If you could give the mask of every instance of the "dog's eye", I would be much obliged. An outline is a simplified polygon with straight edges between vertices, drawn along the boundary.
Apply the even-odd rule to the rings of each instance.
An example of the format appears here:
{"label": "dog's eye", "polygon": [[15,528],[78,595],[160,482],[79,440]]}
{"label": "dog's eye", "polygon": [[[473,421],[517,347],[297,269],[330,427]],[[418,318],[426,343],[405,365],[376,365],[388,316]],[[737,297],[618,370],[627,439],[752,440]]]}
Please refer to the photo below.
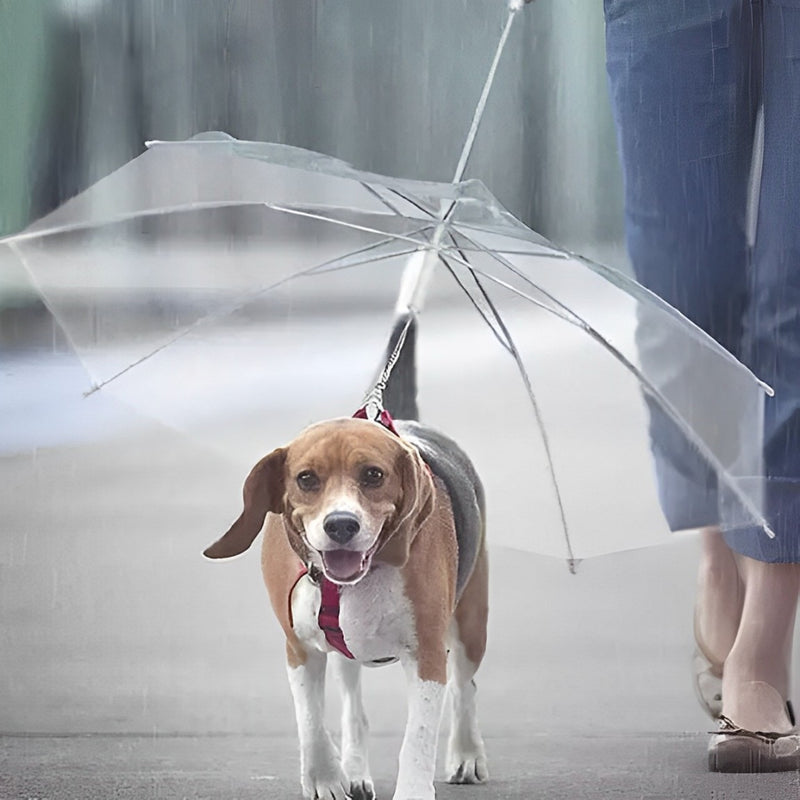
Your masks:
{"label": "dog's eye", "polygon": [[316,491],[320,486],[320,479],[312,470],[303,470],[297,475],[296,480],[299,487],[302,491]]}
{"label": "dog's eye", "polygon": [[363,486],[372,488],[380,486],[383,482],[384,476],[384,472],[380,468],[372,466],[364,468],[361,473],[360,481]]}

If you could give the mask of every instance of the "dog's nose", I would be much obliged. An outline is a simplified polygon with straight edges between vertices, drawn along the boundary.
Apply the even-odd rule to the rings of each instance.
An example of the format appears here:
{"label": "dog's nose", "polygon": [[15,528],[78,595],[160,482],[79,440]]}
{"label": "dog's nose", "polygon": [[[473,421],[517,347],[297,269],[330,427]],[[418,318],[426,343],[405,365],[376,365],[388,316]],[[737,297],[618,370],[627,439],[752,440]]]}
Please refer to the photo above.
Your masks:
{"label": "dog's nose", "polygon": [[360,523],[357,517],[353,514],[349,512],[334,512],[327,515],[323,522],[323,528],[326,534],[332,539],[338,543],[343,544],[347,542],[360,531]]}

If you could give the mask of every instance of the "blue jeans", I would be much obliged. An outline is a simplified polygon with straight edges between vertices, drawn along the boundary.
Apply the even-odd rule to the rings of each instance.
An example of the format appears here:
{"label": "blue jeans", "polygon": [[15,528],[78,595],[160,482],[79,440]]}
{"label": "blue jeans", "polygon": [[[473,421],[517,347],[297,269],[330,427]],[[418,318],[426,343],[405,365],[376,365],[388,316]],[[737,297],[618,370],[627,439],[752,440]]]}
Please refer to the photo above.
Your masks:
{"label": "blue jeans", "polygon": [[[725,533],[729,545],[742,554],[769,562],[800,562],[800,0],[604,0],[608,77],[624,176],[626,242],[637,278],[695,322],[775,389],[776,397],[767,399],[764,419],[765,511],[777,537],[771,541],[761,530],[737,529]],[[651,421],[662,508],[673,530],[721,523],[717,479],[657,408],[651,408]],[[755,126],[759,105],[764,109],[764,151],[753,247],[748,245],[746,218]]]}

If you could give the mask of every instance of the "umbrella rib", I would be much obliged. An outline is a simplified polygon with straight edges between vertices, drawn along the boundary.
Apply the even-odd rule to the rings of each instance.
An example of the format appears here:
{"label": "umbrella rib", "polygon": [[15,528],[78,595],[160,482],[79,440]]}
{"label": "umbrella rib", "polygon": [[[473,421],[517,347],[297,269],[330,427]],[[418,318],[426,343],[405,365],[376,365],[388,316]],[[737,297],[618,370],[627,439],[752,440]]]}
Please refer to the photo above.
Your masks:
{"label": "umbrella rib", "polygon": [[473,268],[477,273],[501,286],[549,311],[565,321],[578,327],[611,355],[637,378],[645,392],[653,398],[676,424],[683,434],[710,464],[721,477],[742,505],[759,523],[769,538],[774,538],[775,534],[763,515],[753,502],[736,484],[735,480],[713,452],[683,419],[679,412],[646,375],[613,344],[581,317],[548,292],[537,285],[506,260],[485,249],[486,254],[494,258],[540,293],[556,304],[557,308],[553,308],[492,275]]}
{"label": "umbrella rib", "polygon": [[99,222],[92,220],[68,223],[41,230],[27,230],[4,237],[0,237],[0,244],[11,244],[44,237],[75,232],[128,221],[171,213],[226,208],[257,206],[265,205],[264,201],[239,201],[201,201],[193,202],[190,207],[185,203],[160,206],[155,208],[143,209],[113,215]]}
{"label": "umbrella rib", "polygon": [[[200,318],[179,333],[108,378],[92,385],[91,389],[84,393],[84,397],[90,396],[175,343],[202,325],[232,313],[260,296],[302,276],[328,271],[320,268],[335,262],[325,262],[286,277],[253,293],[249,293],[225,308]],[[233,203],[198,204],[195,208],[215,208],[229,206],[258,205],[268,207],[280,212],[318,220],[367,233],[381,234],[385,237],[381,241],[364,248],[356,253],[365,252],[393,241],[405,241],[415,246],[408,254],[419,251],[421,242],[413,236],[430,231],[431,225],[425,225],[410,235],[394,234],[334,219],[324,215],[262,202],[246,203],[239,202]],[[0,241],[15,249],[18,243],[34,236],[51,235],[79,230],[87,226],[79,225],[71,225],[34,234],[23,234],[10,237]],[[128,219],[156,215],[167,209],[160,209],[134,215],[121,215],[110,222],[122,222]],[[352,263],[339,269],[354,267],[381,259],[377,258]],[[182,206],[172,210],[185,210]]]}
{"label": "umbrella rib", "polygon": [[[349,264],[339,264],[343,259],[363,254],[377,249],[395,241],[394,237],[390,234],[379,241],[352,251],[343,256],[328,260],[313,268],[313,272],[318,274],[373,262],[385,258],[410,255],[424,248],[418,240],[411,239],[416,242],[416,246],[412,249],[404,250],[386,255],[360,261]],[[432,225],[426,224],[410,233],[409,236],[414,237],[424,234],[431,229]]]}
{"label": "umbrella rib", "polygon": [[[490,252],[511,256],[533,257],[557,260],[565,260],[569,257],[556,252],[535,251],[527,250],[508,250],[499,248],[495,249],[493,248]],[[460,252],[486,252],[486,248],[482,246],[471,246],[455,245]]]}
{"label": "umbrella rib", "polygon": [[[84,393],[84,397],[88,397],[124,375],[183,338],[198,328],[212,321],[229,315],[242,308],[259,297],[299,278],[315,274],[321,265],[315,265],[287,276],[272,284],[241,296],[231,304],[200,318],[162,344],[104,380],[93,384],[91,388]],[[355,267],[381,259],[378,257],[352,263],[339,267],[340,270]],[[79,352],[80,348],[73,346]]]}
{"label": "umbrella rib", "polygon": [[523,382],[528,398],[531,404],[544,447],[549,472],[557,503],[567,550],[567,559],[570,572],[575,573],[578,561],[574,555],[562,494],[556,476],[556,472],[549,437],[541,414],[541,410],[535,396],[530,377],[510,332],[481,281],[478,272],[467,262],[466,266],[469,270],[475,283],[489,308],[496,322],[508,343],[507,349],[513,358]]}
{"label": "umbrella rib", "polygon": [[[387,185],[382,188],[384,188],[418,210],[432,220],[437,220],[436,216],[419,201],[415,199],[410,195],[407,195],[394,187]],[[361,185],[372,194],[390,210],[399,217],[409,218],[394,206],[370,184],[361,181]]]}
{"label": "umbrella rib", "polygon": [[[490,250],[492,252],[506,252],[513,254],[534,256],[559,260],[566,260],[576,257],[574,253],[563,249],[545,240],[534,244],[544,248],[548,248],[550,252],[504,250],[499,248]],[[471,243],[471,249],[487,251],[487,246],[476,242],[463,231],[473,231],[497,236],[498,231],[487,225],[481,225],[474,222],[459,221],[453,224],[458,226],[456,231]],[[519,237],[520,230],[524,231],[529,237],[532,231],[519,222],[513,233],[505,232],[501,233],[507,238],[519,239],[524,242],[530,242],[530,238]],[[513,222],[518,222],[515,218]]]}
{"label": "umbrella rib", "polygon": [[[448,253],[448,258],[477,274],[517,295],[540,308],[571,324],[581,327],[580,323],[569,309],[554,308],[543,301],[522,291],[476,266],[464,258],[456,256],[452,253]],[[494,257],[493,251],[483,248],[478,250],[486,255]],[[528,280],[532,287],[545,294],[545,292]]]}
{"label": "umbrella rib", "polygon": [[400,250],[387,254],[379,254],[353,262],[338,263],[352,255],[356,254],[355,252],[342,257],[338,259],[333,259],[317,266],[311,269],[307,274],[314,275],[326,274],[348,269],[355,266],[361,266],[367,264],[398,257],[404,257],[419,252],[421,248],[417,248]]}
{"label": "umbrella rib", "polygon": [[440,262],[444,265],[477,312],[481,317],[489,328],[499,343],[509,354],[513,354],[510,344],[502,338],[502,334],[497,329],[486,312],[478,303],[446,258],[440,252],[439,257]]}
{"label": "umbrella rib", "polygon": [[426,208],[418,201],[409,196],[406,195],[393,187],[387,187],[391,192],[423,213],[427,215],[433,220],[437,219],[434,214],[430,210]]}
{"label": "umbrella rib", "polygon": [[[599,263],[595,263],[581,255],[545,242],[542,246],[549,246],[553,252],[537,252],[490,249],[470,238],[462,229],[472,230],[491,234],[496,232],[483,226],[470,223],[458,222],[458,233],[472,245],[471,249],[482,251],[501,261],[509,269],[543,293],[545,292],[530,282],[528,278],[509,263],[498,258],[498,254],[527,256],[541,258],[548,258],[579,261],[589,266],[592,270],[611,283],[636,298],[636,294],[632,291],[632,287],[643,293],[654,303],[668,312],[679,316],[684,323],[702,333],[696,324],[678,312],[658,295],[627,276]],[[774,396],[774,390],[744,365],[739,362],[732,354],[720,345],[716,345],[717,352],[725,359],[746,370],[762,390],[770,397]]]}
{"label": "umbrella rib", "polygon": [[[360,226],[321,214],[260,200],[248,201],[236,200],[238,201],[200,201],[192,203],[190,207],[185,204],[169,205],[117,214],[98,222],[94,220],[68,223],[41,230],[27,230],[0,238],[0,244],[10,245],[44,237],[77,232],[83,230],[171,213],[254,206],[265,207],[284,213],[300,216],[350,228],[364,232],[388,236],[395,239],[404,239],[403,234],[393,234],[366,226]],[[398,215],[404,219],[414,219],[405,215]],[[424,213],[429,214],[423,209]]]}
{"label": "umbrella rib", "polygon": [[[418,245],[420,244],[419,240],[410,235],[388,233],[385,231],[354,223],[336,219],[316,212],[312,212],[285,206],[263,202],[261,204],[274,210],[282,212],[287,214],[329,223],[352,230],[356,230],[360,232],[385,236],[397,241],[404,241]],[[432,226],[425,226],[420,230],[423,232]],[[403,216],[404,219],[411,219],[411,218]]]}
{"label": "umbrella rib", "polygon": [[387,207],[394,214],[401,217],[403,216],[397,208],[395,207],[372,186],[364,181],[360,181],[361,186],[369,193],[372,195]]}
{"label": "umbrella rib", "polygon": [[[684,325],[693,329],[703,335],[707,334],[692,321],[651,290],[627,276],[601,264],[595,263],[578,254],[570,253],[568,257],[590,266],[590,268],[613,285],[621,287],[632,296],[636,297],[633,291],[629,291],[631,286],[635,287],[651,302],[673,317],[677,316]],[[725,348],[714,340],[710,338],[710,343],[714,348],[716,353],[735,366],[745,370],[757,384],[763,392],[772,398],[775,390],[768,384],[762,380]]]}
{"label": "umbrella rib", "polygon": [[[484,308],[480,306],[477,300],[449,262],[440,252],[439,259],[445,266],[453,278],[462,290],[475,309],[485,322],[490,329],[497,340],[506,351],[513,355],[511,344],[503,338],[502,332],[497,329]],[[473,269],[471,264],[463,251],[458,245],[451,231],[448,234],[453,245],[461,256],[460,263],[467,268],[468,272],[474,277]]]}

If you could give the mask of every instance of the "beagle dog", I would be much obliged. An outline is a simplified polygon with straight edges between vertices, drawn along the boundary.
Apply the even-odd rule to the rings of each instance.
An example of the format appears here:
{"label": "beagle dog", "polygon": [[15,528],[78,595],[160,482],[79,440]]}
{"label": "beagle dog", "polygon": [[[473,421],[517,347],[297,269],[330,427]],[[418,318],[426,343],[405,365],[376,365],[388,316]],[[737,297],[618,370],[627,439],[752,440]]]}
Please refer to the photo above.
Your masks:
{"label": "beagle dog", "polygon": [[[476,717],[474,675],[484,655],[488,609],[488,569],[483,488],[469,459],[452,439],[412,419],[384,425],[367,419],[341,418],[311,425],[287,446],[276,449],[257,463],[244,484],[244,510],[230,529],[204,552],[208,558],[226,558],[244,552],[263,528],[262,571],[272,606],[285,634],[288,675],[294,702],[299,739],[302,789],[304,798],[375,798],[367,751],[368,726],[360,692],[360,666],[401,661],[407,676],[408,712],[394,800],[433,799],[437,738],[447,686],[453,698],[447,759],[450,783],[479,783],[487,778],[486,756]],[[341,746],[338,750],[324,724],[324,679],[329,654],[341,686],[343,701]],[[413,354],[398,361],[387,398],[414,392]],[[416,416],[415,402],[397,405]]]}

